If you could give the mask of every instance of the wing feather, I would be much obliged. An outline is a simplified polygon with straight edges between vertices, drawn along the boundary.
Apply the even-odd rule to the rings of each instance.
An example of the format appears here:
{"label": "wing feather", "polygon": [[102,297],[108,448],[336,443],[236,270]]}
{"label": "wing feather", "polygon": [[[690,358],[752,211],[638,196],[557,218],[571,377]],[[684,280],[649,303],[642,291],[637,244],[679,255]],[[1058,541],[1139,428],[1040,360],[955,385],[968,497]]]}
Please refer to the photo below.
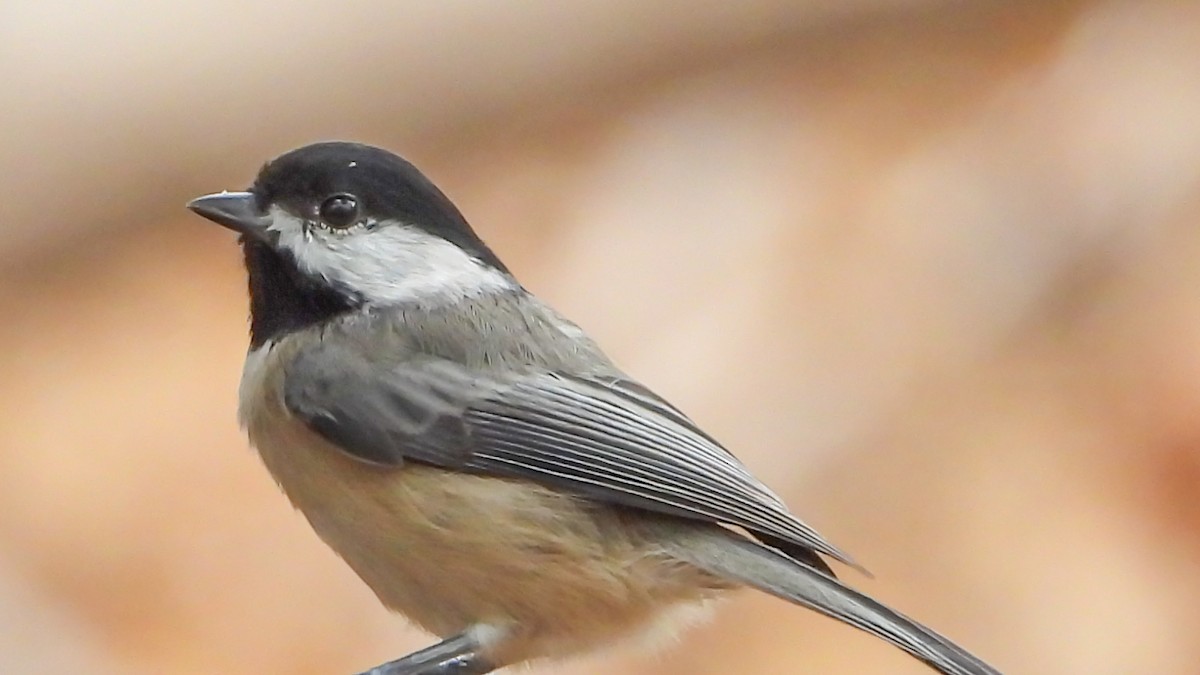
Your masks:
{"label": "wing feather", "polygon": [[354,352],[327,346],[302,352],[289,367],[283,400],[290,411],[347,453],[372,463],[397,465],[410,460],[451,469],[533,481],[588,498],[676,516],[739,526],[778,546],[799,546],[856,566],[851,559],[788,511],[781,501],[726,450],[678,410],[638,384],[624,378],[571,376],[546,372],[487,378],[445,359],[421,358],[387,369],[373,368]]}

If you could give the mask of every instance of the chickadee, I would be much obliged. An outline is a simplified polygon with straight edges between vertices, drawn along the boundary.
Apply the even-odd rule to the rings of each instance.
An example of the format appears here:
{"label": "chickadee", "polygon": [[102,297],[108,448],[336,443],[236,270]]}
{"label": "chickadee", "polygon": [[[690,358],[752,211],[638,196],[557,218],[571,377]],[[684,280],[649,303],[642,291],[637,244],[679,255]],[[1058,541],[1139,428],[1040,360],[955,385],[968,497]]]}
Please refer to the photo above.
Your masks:
{"label": "chickadee", "polygon": [[998,672],[945,638],[839,582],[820,555],[854,566],[849,557],[788,511],[782,501],[690,418],[618,369],[582,330],[525,290],[442,192],[410,163],[384,150],[354,143],[326,142],[295,149],[265,164],[249,191],[208,194],[189,203],[191,211],[239,233],[249,278],[250,344],[240,387],[239,418],[271,474],[318,534],[366,583],[384,604],[444,641],[369,671],[382,675],[482,674],[513,664],[586,652],[655,630],[687,609],[746,585],[827,615],[884,639],[945,674],[978,675]]}

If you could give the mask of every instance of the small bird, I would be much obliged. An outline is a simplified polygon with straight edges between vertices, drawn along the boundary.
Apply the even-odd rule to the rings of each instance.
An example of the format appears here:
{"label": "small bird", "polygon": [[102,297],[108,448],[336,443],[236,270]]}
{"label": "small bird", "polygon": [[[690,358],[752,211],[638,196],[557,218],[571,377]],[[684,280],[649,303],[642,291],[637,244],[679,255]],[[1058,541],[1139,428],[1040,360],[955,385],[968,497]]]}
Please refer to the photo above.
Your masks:
{"label": "small bird", "polygon": [[239,419],[270,473],[323,541],[341,556],[386,606],[444,641],[368,671],[376,675],[477,675],[515,664],[566,657],[653,634],[730,590],[749,586],[875,634],[946,675],[985,675],[999,672],[931,630],[839,582],[822,556],[856,567],[851,558],[789,512],[782,501],[688,416],[621,371],[580,328],[528,292],[480,238],[452,202],[412,164],[386,150],[349,142],[322,142],[292,150],[265,164],[249,191],[212,193],[189,202],[190,210],[238,233],[249,278],[250,342],[239,391]]}

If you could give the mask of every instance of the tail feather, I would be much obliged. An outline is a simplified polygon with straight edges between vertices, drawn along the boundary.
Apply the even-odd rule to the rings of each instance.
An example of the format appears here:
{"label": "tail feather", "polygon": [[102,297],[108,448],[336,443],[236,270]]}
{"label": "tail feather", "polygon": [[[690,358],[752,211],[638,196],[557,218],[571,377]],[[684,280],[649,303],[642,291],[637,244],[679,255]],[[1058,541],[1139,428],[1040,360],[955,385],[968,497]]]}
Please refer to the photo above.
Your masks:
{"label": "tail feather", "polygon": [[675,541],[670,553],[712,573],[758,589],[846,623],[885,640],[946,675],[1000,675],[1000,672],[928,628],[838,581],[833,577],[794,560],[777,551],[724,530],[697,532],[700,536]]}

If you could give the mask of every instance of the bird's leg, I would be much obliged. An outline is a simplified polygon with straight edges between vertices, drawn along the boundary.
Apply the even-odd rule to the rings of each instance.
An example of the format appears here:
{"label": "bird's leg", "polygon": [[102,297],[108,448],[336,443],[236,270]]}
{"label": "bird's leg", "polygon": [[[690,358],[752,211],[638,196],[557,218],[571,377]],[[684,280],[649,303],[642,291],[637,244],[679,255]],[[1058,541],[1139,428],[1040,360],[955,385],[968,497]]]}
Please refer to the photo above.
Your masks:
{"label": "bird's leg", "polygon": [[357,675],[483,675],[495,671],[495,666],[491,665],[481,653],[481,646],[476,638],[466,632],[401,658],[377,666]]}

